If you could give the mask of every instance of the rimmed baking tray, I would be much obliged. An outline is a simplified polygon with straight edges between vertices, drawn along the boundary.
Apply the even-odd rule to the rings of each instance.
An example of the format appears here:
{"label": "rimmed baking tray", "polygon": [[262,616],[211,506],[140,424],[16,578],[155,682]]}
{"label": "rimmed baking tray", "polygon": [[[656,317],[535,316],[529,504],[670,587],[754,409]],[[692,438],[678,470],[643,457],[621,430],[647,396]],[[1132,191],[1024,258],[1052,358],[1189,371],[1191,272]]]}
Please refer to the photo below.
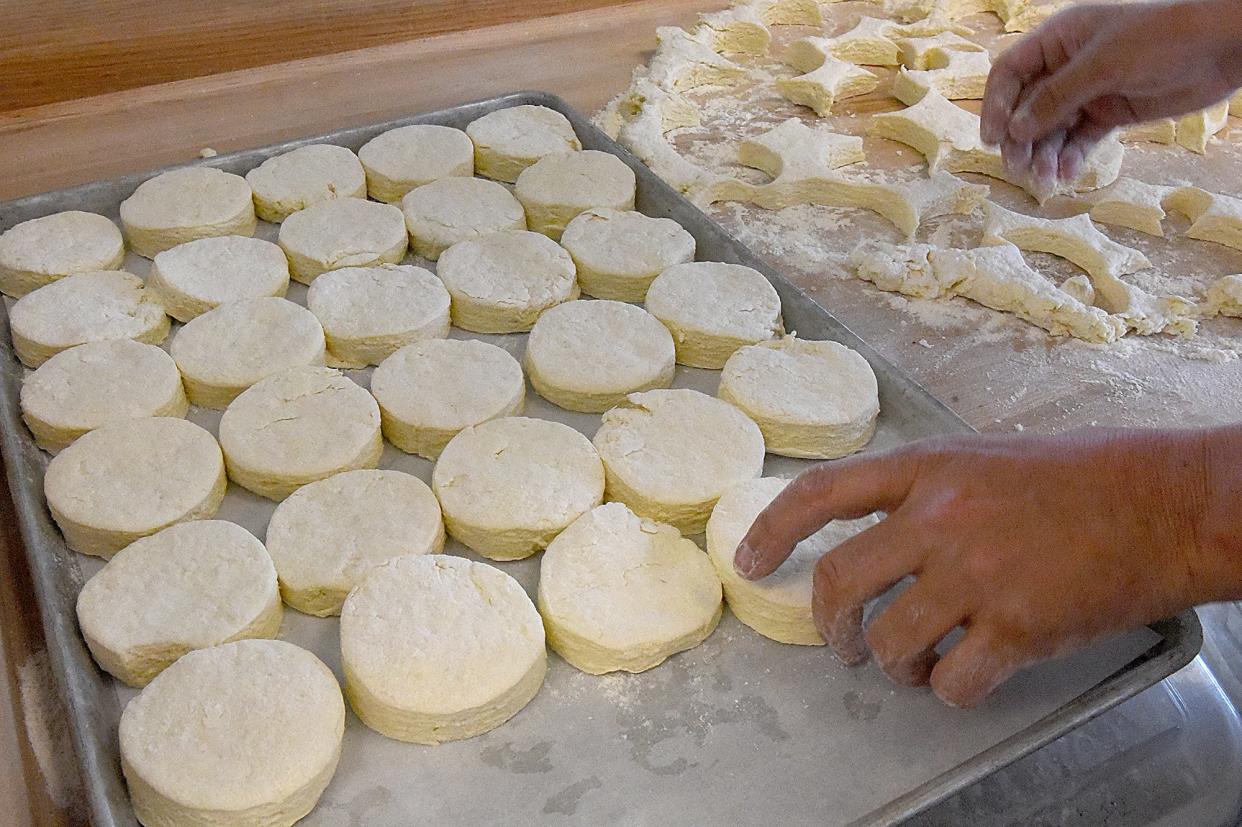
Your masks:
{"label": "rimmed baking tray", "polygon": [[[784,646],[759,637],[728,614],[708,642],[643,675],[587,676],[552,656],[546,684],[536,699],[507,725],[476,739],[433,747],[399,744],[368,730],[350,715],[340,770],[306,824],[508,823],[673,824],[787,822],[883,824],[903,820],[1042,746],[1172,674],[1195,657],[1203,637],[1196,614],[1191,612],[1100,644],[1078,654],[1022,672],[978,710],[946,709],[925,690],[893,686],[873,667],[843,668],[821,647]],[[7,312],[0,319],[0,441],[58,686],[64,697],[94,824],[134,824],[119,764],[116,728],[122,705],[135,694],[96,668],[77,629],[73,608],[79,588],[102,563],[67,550],[44,505],[41,482],[48,458],[37,449],[20,419],[18,397],[24,370],[11,351]],[[197,161],[241,174],[273,155],[306,143],[331,142],[355,149],[384,130],[419,122],[461,127],[489,111],[522,104],[546,105],[567,115],[585,147],[614,153],[636,171],[639,211],[676,220],[696,238],[698,259],[743,263],[764,272],[781,295],[787,328],[806,338],[838,340],[865,355],[878,375],[882,413],[872,449],[970,429],[966,424],[594,126],[555,95],[521,92],[420,115]],[[151,171],[0,204],[0,231],[31,218],[73,207],[116,217],[119,205]],[[312,618],[289,610],[280,637],[310,648],[340,674],[335,619]],[[218,517],[237,521],[262,538],[273,505],[232,486]],[[559,410],[529,392],[527,414],[560,420],[592,435],[600,418]],[[429,478],[432,464],[387,447],[381,465]],[[675,385],[715,393],[717,373],[679,368]],[[538,574],[537,558],[500,565],[533,592]],[[790,476],[808,464],[802,461],[769,457],[764,473]],[[521,355],[525,336],[478,336]],[[190,418],[214,431],[220,414],[192,409]],[[130,253],[125,267],[144,276],[148,263]],[[302,303],[306,288],[294,284],[289,297]],[[259,236],[273,238],[275,226],[260,224]],[[369,371],[349,372],[364,387]],[[449,552],[472,556],[453,542]]]}

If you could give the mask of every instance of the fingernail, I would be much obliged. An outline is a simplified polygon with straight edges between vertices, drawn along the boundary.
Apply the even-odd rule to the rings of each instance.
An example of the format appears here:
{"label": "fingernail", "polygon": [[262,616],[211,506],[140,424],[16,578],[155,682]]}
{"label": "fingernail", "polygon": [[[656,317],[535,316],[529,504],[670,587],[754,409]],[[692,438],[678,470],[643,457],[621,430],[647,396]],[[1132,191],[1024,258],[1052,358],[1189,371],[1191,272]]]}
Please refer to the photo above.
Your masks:
{"label": "fingernail", "polygon": [[748,579],[755,569],[756,563],[755,555],[748,543],[742,542],[737,549],[734,558],[734,568],[737,574],[744,578]]}

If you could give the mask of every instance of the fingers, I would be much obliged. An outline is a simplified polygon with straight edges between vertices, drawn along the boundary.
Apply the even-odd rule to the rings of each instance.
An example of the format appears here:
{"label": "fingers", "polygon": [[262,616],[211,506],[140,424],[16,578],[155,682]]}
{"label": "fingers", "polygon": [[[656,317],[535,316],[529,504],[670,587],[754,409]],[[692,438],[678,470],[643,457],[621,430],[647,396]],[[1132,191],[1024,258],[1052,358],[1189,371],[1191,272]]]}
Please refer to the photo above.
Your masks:
{"label": "fingers", "polygon": [[759,579],[776,570],[799,542],[817,531],[831,520],[860,517],[878,510],[892,511],[905,498],[917,475],[920,462],[918,453],[911,449],[899,449],[889,452],[819,464],[804,472],[793,481],[761,512],[735,552],[734,565],[739,575],[747,579]]}
{"label": "fingers", "polygon": [[1014,141],[1035,143],[1057,130],[1068,128],[1080,118],[1082,109],[1093,100],[1107,92],[1112,82],[1111,70],[1097,61],[1093,50],[1087,49],[1076,53],[1065,65],[1036,82],[1022,101],[1015,109],[1008,125],[1008,133]]}
{"label": "fingers", "polygon": [[1024,89],[1051,69],[1046,60],[1048,55],[1057,53],[1053,46],[1055,34],[1044,25],[1001,54],[990,70],[985,89],[981,113],[981,137],[986,143],[994,145],[1001,143],[1009,132],[1008,126]]}
{"label": "fingers", "polygon": [[863,532],[849,539],[821,557],[814,571],[812,598],[812,611],[816,626],[824,640],[844,663],[854,665],[866,660],[868,650],[862,630],[864,604],[886,591],[903,578],[919,569],[925,556],[925,551],[901,519],[890,516]]}
{"label": "fingers", "polygon": [[1051,133],[1039,141],[1032,150],[1031,165],[1031,175],[1038,186],[1051,186],[1056,180],[1059,168],[1059,158],[1066,139],[1066,130],[1058,130]]}
{"label": "fingers", "polygon": [[926,685],[937,660],[935,646],[950,632],[966,619],[968,610],[961,596],[937,587],[924,576],[914,582],[877,616],[872,619],[865,632],[865,639],[878,665],[894,681],[907,685]]}
{"label": "fingers", "polygon": [[933,692],[946,704],[955,707],[974,707],[1030,660],[1021,656],[1011,647],[1002,644],[984,627],[969,627],[965,635],[936,665],[931,672],[930,681]]}
{"label": "fingers", "polygon": [[1058,175],[1060,180],[1069,182],[1077,179],[1085,164],[1086,159],[1095,145],[1111,131],[1110,127],[1098,121],[1088,120],[1081,123],[1069,133],[1061,150],[1058,162]]}

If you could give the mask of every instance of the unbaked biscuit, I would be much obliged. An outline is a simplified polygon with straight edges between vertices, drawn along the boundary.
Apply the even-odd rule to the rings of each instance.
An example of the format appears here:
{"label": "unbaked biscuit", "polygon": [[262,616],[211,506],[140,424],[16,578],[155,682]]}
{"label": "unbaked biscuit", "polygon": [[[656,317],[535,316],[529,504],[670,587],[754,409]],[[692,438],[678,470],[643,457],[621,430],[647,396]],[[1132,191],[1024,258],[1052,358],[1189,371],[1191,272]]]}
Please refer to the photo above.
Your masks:
{"label": "unbaked biscuit", "polygon": [[365,198],[367,193],[365,174],[357,156],[347,148],[328,144],[317,144],[300,147],[268,159],[244,176],[252,190],[257,217],[277,224],[296,211],[326,200],[346,197]]}
{"label": "unbaked biscuit", "polygon": [[546,107],[531,105],[523,105],[496,110],[475,120],[466,127],[466,133],[474,145],[474,164],[477,174],[490,178],[511,183],[515,182],[523,170],[547,155],[580,150],[581,145],[571,125],[564,115]]}
{"label": "unbaked biscuit", "polygon": [[492,181],[465,177],[449,177],[421,186],[408,192],[400,201],[413,251],[418,255],[434,261],[449,247],[456,243],[496,232],[526,229],[525,213],[520,203],[505,187]]}
{"label": "unbaked biscuit", "polygon": [[119,229],[104,216],[82,211],[66,211],[18,223],[0,235],[0,293],[18,298],[46,284],[75,273],[112,270],[120,267],[124,257],[124,242]]}
{"label": "unbaked biscuit", "polygon": [[288,262],[284,252],[274,243],[260,239],[242,236],[221,236],[194,240],[159,253],[153,259],[147,282],[148,288],[159,297],[168,315],[181,322],[188,322],[200,315],[225,303],[260,297],[285,297],[289,282]]}
{"label": "unbaked biscuit", "polygon": [[594,207],[581,213],[566,226],[560,242],[570,253],[576,265],[579,285],[584,293],[597,298],[633,302],[644,302],[650,283],[662,272],[672,266],[694,260],[696,245],[694,237],[672,219],[649,217],[639,212]]}
{"label": "unbaked biscuit", "polygon": [[288,256],[292,279],[309,285],[320,274],[338,268],[371,266],[386,263],[398,263],[406,254],[408,239],[403,215],[397,207],[356,198],[340,198],[318,203],[291,215],[281,225],[277,241]]}
{"label": "unbaked biscuit", "polygon": [[470,177],[474,170],[474,146],[465,132],[454,128],[428,124],[416,124],[385,131],[362,146],[358,154],[366,173],[367,191],[372,198],[389,203],[399,201],[408,192],[431,182],[450,177]]}
{"label": "unbaked biscuit", "polygon": [[515,185],[515,194],[525,209],[528,227],[558,241],[570,221],[585,210],[598,207],[632,210],[635,204],[636,180],[634,172],[622,161],[610,153],[589,150],[546,156],[522,172]]}
{"label": "unbaked biscuit", "polygon": [[234,235],[252,236],[257,226],[251,189],[244,178],[210,167],[196,166],[166,172],[144,182],[120,206],[120,217],[130,248],[139,255],[150,258],[162,251],[194,239],[213,236]]}

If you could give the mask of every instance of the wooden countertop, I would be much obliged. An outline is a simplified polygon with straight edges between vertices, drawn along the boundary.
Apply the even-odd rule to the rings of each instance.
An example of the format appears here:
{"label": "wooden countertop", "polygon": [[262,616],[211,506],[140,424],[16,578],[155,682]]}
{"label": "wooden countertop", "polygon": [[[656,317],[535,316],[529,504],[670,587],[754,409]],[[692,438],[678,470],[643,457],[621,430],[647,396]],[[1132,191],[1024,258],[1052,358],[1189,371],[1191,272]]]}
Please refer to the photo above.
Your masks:
{"label": "wooden countertop", "polygon": [[[195,158],[205,146],[224,152],[420,112],[520,89],[553,91],[583,111],[593,111],[627,86],[632,69],[650,57],[656,26],[691,24],[699,12],[725,5],[724,0],[654,0],[430,37],[366,49],[18,110],[0,115],[0,156],[7,160],[0,181],[0,201]],[[72,824],[81,821],[73,762],[59,721],[58,700],[51,685],[23,550],[15,533],[7,484],[0,478],[0,710],[0,812],[10,826]]]}

